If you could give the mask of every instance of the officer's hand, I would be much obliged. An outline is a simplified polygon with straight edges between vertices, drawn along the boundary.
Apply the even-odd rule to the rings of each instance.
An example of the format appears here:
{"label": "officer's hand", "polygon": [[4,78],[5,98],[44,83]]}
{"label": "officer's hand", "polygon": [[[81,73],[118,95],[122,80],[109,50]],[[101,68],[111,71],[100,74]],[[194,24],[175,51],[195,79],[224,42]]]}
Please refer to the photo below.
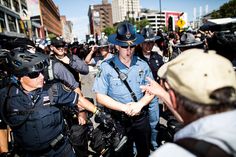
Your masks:
{"label": "officer's hand", "polygon": [[89,52],[94,53],[96,51],[97,47],[97,45],[93,45],[91,51]]}
{"label": "officer's hand", "polygon": [[129,106],[129,110],[125,113],[131,116],[134,116],[139,115],[144,105],[138,102],[131,102],[127,104]]}
{"label": "officer's hand", "polygon": [[82,125],[86,124],[87,117],[86,112],[80,112],[78,116],[78,121],[80,125]]}

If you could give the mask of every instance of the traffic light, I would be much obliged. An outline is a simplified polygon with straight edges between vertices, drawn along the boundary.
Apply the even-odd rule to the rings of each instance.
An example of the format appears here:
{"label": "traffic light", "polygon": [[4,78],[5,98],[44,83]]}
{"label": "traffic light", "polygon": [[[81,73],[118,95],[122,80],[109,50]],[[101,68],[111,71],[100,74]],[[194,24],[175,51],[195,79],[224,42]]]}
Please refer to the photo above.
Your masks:
{"label": "traffic light", "polygon": [[174,28],[173,21],[173,17],[171,15],[168,20],[168,31],[173,31],[173,26]]}

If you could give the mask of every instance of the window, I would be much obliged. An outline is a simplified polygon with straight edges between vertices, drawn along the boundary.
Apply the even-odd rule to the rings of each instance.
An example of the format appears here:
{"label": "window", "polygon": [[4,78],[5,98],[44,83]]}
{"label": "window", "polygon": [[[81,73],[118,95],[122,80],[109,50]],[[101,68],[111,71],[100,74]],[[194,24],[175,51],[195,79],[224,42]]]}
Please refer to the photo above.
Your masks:
{"label": "window", "polygon": [[19,19],[18,18],[19,30],[20,28],[20,33],[25,33],[25,26],[23,21]]}
{"label": "window", "polygon": [[3,0],[3,5],[11,9],[11,5],[10,0]]}
{"label": "window", "polygon": [[21,0],[21,4],[27,5],[26,2],[26,0]]}
{"label": "window", "polygon": [[8,15],[7,16],[8,22],[10,31],[15,32],[17,32],[16,24],[15,17]]}
{"label": "window", "polygon": [[15,11],[19,13],[20,11],[18,0],[13,0],[13,4]]}
{"label": "window", "polygon": [[0,11],[0,32],[4,32],[8,30],[6,30],[5,18],[4,17],[4,13]]}

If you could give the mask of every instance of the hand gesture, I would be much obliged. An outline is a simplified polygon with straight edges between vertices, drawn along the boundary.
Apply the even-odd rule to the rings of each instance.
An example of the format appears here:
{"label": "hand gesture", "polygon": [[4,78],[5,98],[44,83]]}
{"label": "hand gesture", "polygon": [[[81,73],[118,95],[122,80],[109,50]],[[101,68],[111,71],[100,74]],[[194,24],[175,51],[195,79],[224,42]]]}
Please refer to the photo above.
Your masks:
{"label": "hand gesture", "polygon": [[166,93],[165,89],[159,84],[155,81],[148,77],[146,78],[149,83],[148,85],[143,85],[139,87],[143,90],[141,91],[144,91],[157,96],[157,97],[161,97],[163,93]]}

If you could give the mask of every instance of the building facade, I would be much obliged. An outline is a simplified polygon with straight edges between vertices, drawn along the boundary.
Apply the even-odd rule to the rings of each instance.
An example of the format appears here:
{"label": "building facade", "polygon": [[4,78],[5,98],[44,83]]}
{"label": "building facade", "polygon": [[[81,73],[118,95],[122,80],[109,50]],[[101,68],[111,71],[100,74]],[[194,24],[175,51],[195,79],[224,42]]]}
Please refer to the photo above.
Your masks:
{"label": "building facade", "polygon": [[[186,22],[187,24],[187,14],[182,12],[168,11],[162,11],[161,13],[158,11],[157,10],[141,9],[141,12],[139,13],[139,17],[135,19],[137,20],[141,20],[145,19],[149,21],[151,28],[155,31],[153,32],[157,32],[158,29],[166,27],[168,28],[169,26],[169,20],[171,19],[173,24],[171,27],[172,27],[172,30],[175,30],[175,26],[180,17],[184,19]],[[170,18],[171,16],[172,18]]]}
{"label": "building facade", "polygon": [[27,16],[28,9],[27,5],[26,0],[0,0],[0,34],[11,36],[23,37],[30,36],[29,31],[30,27],[28,22],[26,21],[30,19]]}
{"label": "building facade", "polygon": [[140,0],[112,0],[112,11],[113,23],[118,23],[127,19],[131,18],[135,19],[137,18],[140,11]]}
{"label": "building facade", "polygon": [[32,26],[32,36],[33,40],[37,38],[41,38],[44,39],[47,37],[51,37],[58,36],[62,35],[62,28],[60,19],[60,15],[58,7],[54,4],[53,0],[27,0],[27,3],[29,7],[29,14]]}
{"label": "building facade", "polygon": [[62,31],[62,35],[63,39],[67,42],[72,42],[73,40],[73,36],[72,32],[73,24],[71,21],[67,21],[66,16],[61,16],[60,19],[61,19]]}
{"label": "building facade", "polygon": [[89,7],[88,15],[89,19],[89,23],[90,33],[91,34],[95,36],[101,36],[102,31],[107,27],[109,26],[111,27],[113,26],[112,13],[112,8],[110,3],[108,3],[108,0],[103,0],[102,3],[103,4],[91,5]]}
{"label": "building facade", "polygon": [[40,5],[41,19],[41,20],[43,28],[44,29],[46,34],[43,34],[43,38],[45,38],[45,36],[51,36],[49,35],[55,36],[53,35],[58,36],[62,35],[62,28],[60,19],[60,15],[58,7],[54,4],[53,0],[39,0],[40,2],[39,7]]}

